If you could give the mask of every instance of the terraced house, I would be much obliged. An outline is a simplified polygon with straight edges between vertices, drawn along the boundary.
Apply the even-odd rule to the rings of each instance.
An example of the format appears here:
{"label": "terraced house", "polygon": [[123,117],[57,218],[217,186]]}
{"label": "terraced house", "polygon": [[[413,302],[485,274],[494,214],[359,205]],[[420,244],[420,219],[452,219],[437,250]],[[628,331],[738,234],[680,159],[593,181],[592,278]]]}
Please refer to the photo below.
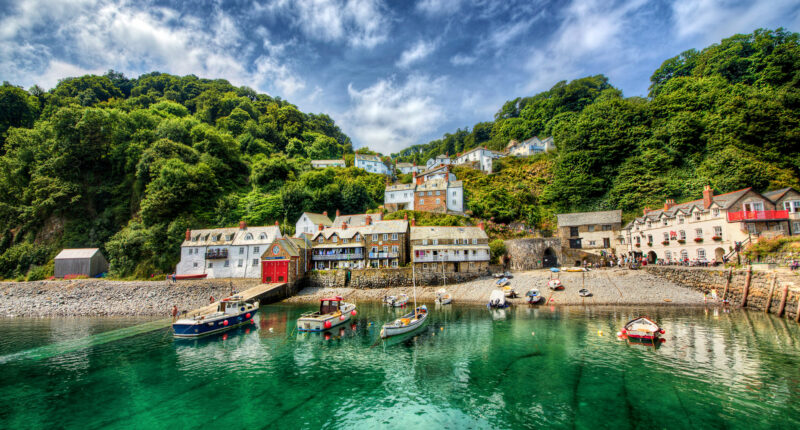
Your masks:
{"label": "terraced house", "polygon": [[488,242],[488,236],[484,230],[483,223],[476,227],[415,226],[413,220],[410,230],[410,238],[412,261],[416,270],[444,272],[488,272],[490,256]]}
{"label": "terraced house", "polygon": [[184,240],[181,245],[181,259],[176,268],[176,275],[198,275],[205,274],[209,278],[261,278],[260,258],[262,254],[275,239],[283,236],[278,226],[268,226],[252,227],[241,221],[238,228],[226,228],[187,230]]}
{"label": "terraced house", "polygon": [[[358,223],[360,216],[340,216],[348,218],[338,224],[334,221],[334,226],[329,228],[319,227],[319,231],[311,238],[313,267],[318,270],[326,270],[342,268],[356,269],[369,267],[378,268],[399,267],[405,265],[408,260],[408,220],[379,220],[373,221],[372,215],[366,213],[363,217],[363,223]],[[357,225],[351,225],[346,221],[355,221]]]}
{"label": "terraced house", "polygon": [[738,241],[743,245],[762,236],[792,235],[800,232],[800,220],[797,215],[800,210],[800,194],[791,187],[762,194],[748,188],[714,196],[711,187],[706,186],[701,199],[678,204],[673,200],[667,200],[662,208],[655,210],[645,209],[642,217],[637,218],[625,227],[627,245],[630,255],[646,257],[651,262],[661,259],[668,261],[695,260],[720,262],[732,256]]}

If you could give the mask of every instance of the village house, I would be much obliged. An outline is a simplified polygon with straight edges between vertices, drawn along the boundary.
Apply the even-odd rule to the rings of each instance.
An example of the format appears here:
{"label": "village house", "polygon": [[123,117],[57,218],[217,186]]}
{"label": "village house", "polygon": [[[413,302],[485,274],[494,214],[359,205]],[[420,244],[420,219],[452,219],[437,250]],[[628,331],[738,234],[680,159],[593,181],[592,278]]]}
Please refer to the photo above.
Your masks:
{"label": "village house", "polygon": [[311,244],[306,235],[302,237],[281,237],[277,238],[270,244],[266,248],[260,257],[261,261],[261,277],[262,283],[273,283],[294,282],[304,277],[307,272],[311,269]]}
{"label": "village house", "polygon": [[414,196],[416,187],[416,183],[404,184],[397,184],[387,185],[385,189],[384,202],[384,208],[389,212],[394,212],[400,210],[414,210]]}
{"label": "village house", "polygon": [[187,230],[181,246],[181,258],[176,268],[176,275],[197,275],[206,274],[208,278],[261,278],[260,258],[265,249],[277,238],[283,237],[276,222],[276,226],[250,227],[242,220],[237,228],[226,228]]}
{"label": "village house", "polygon": [[342,167],[342,168],[346,167],[345,161],[342,159],[333,159],[331,160],[311,160],[311,164],[313,168],[320,169],[330,167]]}
{"label": "village house", "polygon": [[354,165],[356,168],[360,168],[368,172],[385,175],[391,175],[391,171],[381,160],[377,155],[360,154],[356,153],[354,157]]}
{"label": "village house", "polygon": [[320,224],[324,225],[325,227],[329,227],[333,225],[333,221],[330,220],[326,211],[321,214],[312,213],[308,212],[304,212],[298,219],[295,226],[295,237],[300,237],[305,234],[312,234],[316,233]]}
{"label": "village house", "polygon": [[423,170],[422,166],[417,166],[416,164],[403,162],[396,163],[395,171],[404,174],[412,174],[421,173]]}
{"label": "village house", "polygon": [[[365,214],[362,224],[351,225],[344,221],[327,229],[320,225],[318,232],[311,237],[313,268],[319,270],[327,270],[341,268],[356,269],[370,267],[399,267],[405,265],[408,260],[408,220],[373,220],[372,214]],[[350,218],[350,220],[358,222],[359,218]]]}
{"label": "village house", "polygon": [[671,261],[692,260],[721,262],[724,258],[732,256],[738,241],[743,245],[759,237],[769,237],[797,233],[797,210],[800,206],[800,194],[794,189],[783,189],[762,194],[748,188],[714,196],[711,186],[705,186],[702,199],[679,204],[672,200],[667,200],[662,208],[655,210],[645,208],[643,216],[635,219],[625,228],[628,252],[632,255],[646,258],[651,262],[658,260]]}
{"label": "village house", "polygon": [[456,181],[456,175],[450,172],[450,165],[444,165],[444,164],[433,167],[413,176],[413,182],[417,183],[421,183],[430,180],[439,180]]}
{"label": "village house", "polygon": [[440,154],[434,158],[428,159],[426,163],[426,169],[430,169],[436,166],[446,165],[450,165],[452,162],[449,155],[444,154]]}
{"label": "village house", "polygon": [[621,255],[628,251],[623,245],[622,240],[621,210],[617,210],[607,211],[557,214],[558,228],[558,235],[562,243],[562,247],[581,251],[598,256],[613,255]]}
{"label": "village house", "polygon": [[457,227],[423,226],[417,227],[412,219],[412,225],[410,229],[410,240],[412,259],[415,270],[443,272],[488,272],[490,257],[488,238],[482,223],[477,227]]}
{"label": "village house", "polygon": [[511,139],[506,148],[506,152],[508,155],[520,157],[525,157],[541,153],[549,152],[555,149],[553,137],[549,137],[541,141],[538,137],[534,136],[521,142]]}
{"label": "village house", "polygon": [[459,165],[468,165],[478,169],[486,173],[492,173],[493,160],[504,157],[505,155],[499,152],[487,149],[484,145],[484,147],[477,147],[461,154],[458,154],[455,160],[454,164]]}
{"label": "village house", "polygon": [[457,180],[454,174],[450,173],[448,164],[429,169],[419,175],[414,174],[412,184],[397,184],[387,185],[384,198],[384,207],[387,211],[392,212],[405,209],[441,213],[464,214],[464,200],[463,183]]}

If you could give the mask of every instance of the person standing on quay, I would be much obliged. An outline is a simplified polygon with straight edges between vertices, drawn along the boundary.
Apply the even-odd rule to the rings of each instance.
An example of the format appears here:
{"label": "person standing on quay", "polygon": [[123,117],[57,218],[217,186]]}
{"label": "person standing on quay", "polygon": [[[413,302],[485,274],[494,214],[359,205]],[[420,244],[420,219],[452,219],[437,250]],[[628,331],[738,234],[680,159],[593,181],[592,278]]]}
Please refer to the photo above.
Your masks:
{"label": "person standing on quay", "polygon": [[172,319],[174,323],[177,319],[178,311],[177,305],[173,305],[172,314]]}

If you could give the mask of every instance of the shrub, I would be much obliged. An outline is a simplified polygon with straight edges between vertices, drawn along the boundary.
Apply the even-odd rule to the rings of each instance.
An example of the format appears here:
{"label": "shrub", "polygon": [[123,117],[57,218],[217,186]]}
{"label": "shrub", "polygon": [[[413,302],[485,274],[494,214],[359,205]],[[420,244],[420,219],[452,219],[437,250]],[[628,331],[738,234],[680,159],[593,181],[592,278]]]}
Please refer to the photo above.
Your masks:
{"label": "shrub", "polygon": [[28,271],[26,278],[27,281],[34,281],[43,280],[53,276],[54,270],[54,264],[52,260],[44,265],[32,265]]}
{"label": "shrub", "polygon": [[507,251],[503,239],[495,239],[489,243],[490,253],[491,259],[491,263],[496,264],[498,263],[500,257],[504,256]]}

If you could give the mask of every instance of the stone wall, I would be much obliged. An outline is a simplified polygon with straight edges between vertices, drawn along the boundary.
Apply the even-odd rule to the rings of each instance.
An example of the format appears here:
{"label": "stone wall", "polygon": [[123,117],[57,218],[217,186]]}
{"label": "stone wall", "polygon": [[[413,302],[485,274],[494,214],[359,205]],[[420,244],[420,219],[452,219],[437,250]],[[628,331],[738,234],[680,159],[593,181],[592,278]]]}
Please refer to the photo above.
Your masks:
{"label": "stone wall", "polygon": [[562,252],[561,240],[558,238],[533,238],[531,239],[517,239],[505,241],[509,263],[509,269],[517,271],[524,271],[538,269],[542,268],[542,262],[545,250],[550,247],[558,258],[558,265],[560,266],[564,264]]}
{"label": "stone wall", "polygon": [[[325,288],[346,287],[361,289],[397,287],[412,286],[412,268],[407,268],[364,269],[350,270],[349,281],[347,277],[348,270],[311,271],[308,275],[305,286]],[[483,276],[487,276],[487,272],[473,273],[465,273],[459,272],[447,274],[427,272],[416,272],[417,286],[436,286],[453,283],[466,282]]]}
{"label": "stone wall", "polygon": [[[770,271],[754,271],[751,275],[751,282],[748,290],[746,308],[764,311],[769,300],[769,312],[774,313],[778,312],[784,286],[788,286],[788,293],[784,313],[788,318],[796,319],[800,294],[800,277],[792,273],[781,273]],[[667,267],[659,266],[648,266],[644,269],[652,274],[684,286],[705,292],[710,295],[712,289],[716,290],[719,297],[723,296],[729,269],[715,268]],[[727,295],[731,306],[740,306],[742,302],[747,275],[747,269],[741,269],[732,271],[731,279]],[[777,274],[777,279],[774,289],[770,297],[773,278]]]}

